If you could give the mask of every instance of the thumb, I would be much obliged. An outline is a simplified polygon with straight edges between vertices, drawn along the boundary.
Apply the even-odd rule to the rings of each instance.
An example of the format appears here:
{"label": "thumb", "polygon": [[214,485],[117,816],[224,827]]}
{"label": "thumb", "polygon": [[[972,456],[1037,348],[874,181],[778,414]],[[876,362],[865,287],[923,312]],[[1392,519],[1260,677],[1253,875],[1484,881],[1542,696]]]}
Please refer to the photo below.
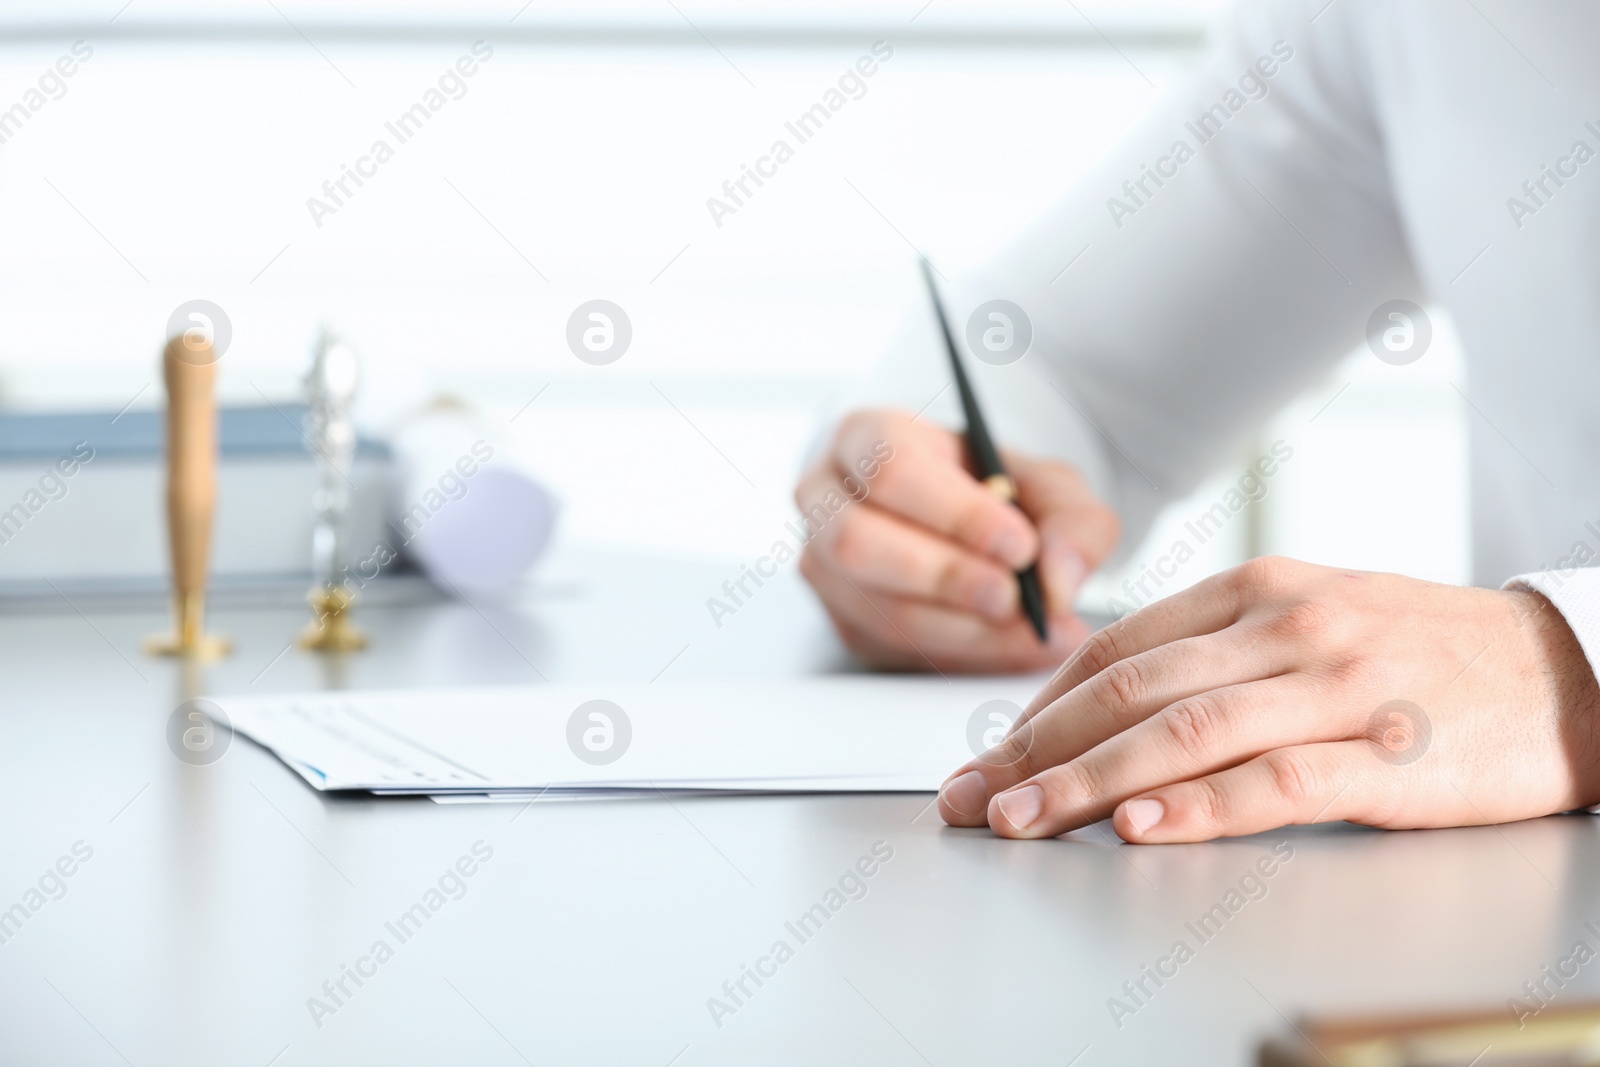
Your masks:
{"label": "thumb", "polygon": [[1040,532],[1039,568],[1051,613],[1069,614],[1085,577],[1109,557],[1120,536],[1120,524],[1114,512],[1095,497],[1080,472],[1075,468],[1061,462],[1008,454],[1003,458],[1015,484],[1018,504]]}

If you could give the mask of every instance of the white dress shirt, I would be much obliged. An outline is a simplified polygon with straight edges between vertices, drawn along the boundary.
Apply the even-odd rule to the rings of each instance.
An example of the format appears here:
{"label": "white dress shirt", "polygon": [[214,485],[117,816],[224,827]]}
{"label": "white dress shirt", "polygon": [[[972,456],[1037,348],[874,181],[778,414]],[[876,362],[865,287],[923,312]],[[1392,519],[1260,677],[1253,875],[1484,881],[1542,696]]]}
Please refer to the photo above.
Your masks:
{"label": "white dress shirt", "polygon": [[[1576,0],[1256,0],[1239,9],[1202,71],[979,272],[953,279],[947,295],[958,333],[977,306],[999,297],[1021,307],[1034,332],[1029,352],[1013,364],[978,366],[977,385],[1006,444],[1075,460],[1125,520],[1124,545],[1137,544],[1160,506],[1190,491],[1269,416],[1367,338],[1373,312],[1394,299],[1449,309],[1466,357],[1475,582],[1489,586],[1517,581],[1549,596],[1576,631],[1592,665],[1600,666],[1600,572],[1584,566],[1600,560],[1600,32],[1600,5]],[[868,394],[921,408],[946,381],[931,318],[917,314],[878,371]]]}

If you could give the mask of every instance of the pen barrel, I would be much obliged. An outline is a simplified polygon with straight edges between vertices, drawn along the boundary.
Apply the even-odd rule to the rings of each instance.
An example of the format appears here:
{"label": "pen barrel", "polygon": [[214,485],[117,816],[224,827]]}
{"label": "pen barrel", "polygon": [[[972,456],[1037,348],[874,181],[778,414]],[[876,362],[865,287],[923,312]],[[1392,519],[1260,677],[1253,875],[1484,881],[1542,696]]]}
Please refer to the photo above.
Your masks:
{"label": "pen barrel", "polygon": [[218,438],[218,418],[215,397],[216,361],[210,344],[190,337],[173,337],[166,346],[163,357],[163,372],[168,398],[166,430],[167,483],[166,500],[173,582],[182,625],[199,627],[199,606],[203,603],[216,498]]}

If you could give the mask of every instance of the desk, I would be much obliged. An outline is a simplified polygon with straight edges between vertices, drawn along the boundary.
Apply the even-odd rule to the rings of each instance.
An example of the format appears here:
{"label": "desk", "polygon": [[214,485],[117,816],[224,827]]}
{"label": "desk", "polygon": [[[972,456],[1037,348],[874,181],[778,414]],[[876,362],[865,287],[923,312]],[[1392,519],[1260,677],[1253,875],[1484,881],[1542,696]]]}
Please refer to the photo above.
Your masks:
{"label": "desk", "polygon": [[[76,844],[93,854],[0,947],[0,1062],[8,1065],[611,1064],[690,1067],[702,1064],[1244,1064],[1257,1037],[1300,1009],[1409,1008],[1464,1003],[1501,1005],[1582,939],[1600,947],[1583,922],[1600,918],[1600,840],[1595,819],[1565,816],[1498,828],[1386,834],[1338,825],[1199,846],[1125,847],[1102,825],[1051,842],[1015,843],[943,827],[922,796],[759,798],[457,806],[317,795],[266,752],[240,737],[215,765],[193,767],[173,757],[163,732],[182,691],[177,666],[140,656],[138,639],[164,621],[157,612],[55,610],[0,618],[0,809],[4,814],[0,908],[9,908]],[[240,647],[205,679],[211,692],[494,682],[607,681],[801,673],[844,668],[844,656],[790,574],[715,630],[703,603],[736,568],[589,552],[564,555],[532,594],[513,608],[419,599],[363,612],[374,647],[337,668],[283,645],[305,616],[299,607],[224,607],[213,615]],[[880,841],[893,856],[803,942],[789,929]],[[476,846],[490,856],[403,943],[388,928]],[[1242,883],[1255,897],[1197,938],[1192,925]],[[369,974],[334,1002],[323,988],[357,965]],[[758,966],[769,974],[735,1002],[724,988]],[[1276,847],[1293,855],[1258,883],[1246,877]],[[1592,965],[1557,996],[1600,990]],[[1181,939],[1192,957],[1162,964]],[[1122,986],[1143,979],[1146,992],[1133,1001]],[[379,963],[370,954],[381,939],[393,953]],[[335,1010],[313,1019],[312,996]],[[1157,987],[1144,966],[1171,972]]]}

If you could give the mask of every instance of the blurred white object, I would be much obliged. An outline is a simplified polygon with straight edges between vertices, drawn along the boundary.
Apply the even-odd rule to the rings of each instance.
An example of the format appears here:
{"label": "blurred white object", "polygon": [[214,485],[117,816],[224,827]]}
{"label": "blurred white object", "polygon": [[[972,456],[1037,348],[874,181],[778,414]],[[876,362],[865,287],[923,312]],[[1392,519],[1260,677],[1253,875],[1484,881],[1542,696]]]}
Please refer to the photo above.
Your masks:
{"label": "blurred white object", "polygon": [[547,547],[559,504],[481,415],[458,403],[443,401],[405,421],[391,439],[394,477],[389,511],[391,528],[408,555],[436,582],[447,589],[492,592],[504,590],[524,576]]}

